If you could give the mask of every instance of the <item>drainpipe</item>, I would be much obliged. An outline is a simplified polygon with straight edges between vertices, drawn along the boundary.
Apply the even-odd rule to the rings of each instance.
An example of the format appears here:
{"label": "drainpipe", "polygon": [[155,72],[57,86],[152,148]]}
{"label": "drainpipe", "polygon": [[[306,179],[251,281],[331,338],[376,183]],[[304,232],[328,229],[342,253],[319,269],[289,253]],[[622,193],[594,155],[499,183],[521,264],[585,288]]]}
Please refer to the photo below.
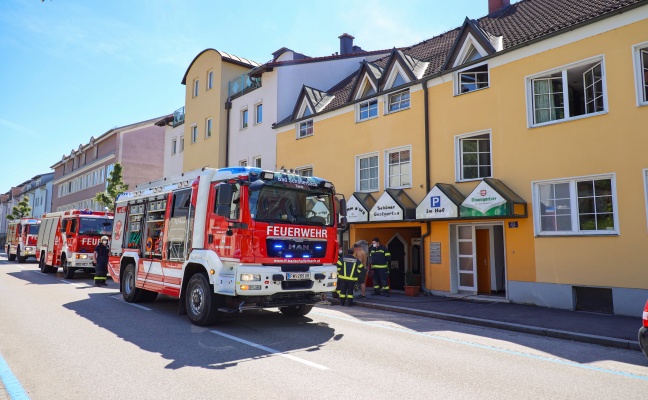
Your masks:
{"label": "drainpipe", "polygon": [[230,129],[230,111],[232,107],[231,97],[230,99],[229,97],[225,103],[225,108],[227,111],[227,116],[226,121],[227,119],[226,134],[226,146],[225,163],[224,167],[229,167],[229,151]]}
{"label": "drainpipe", "polygon": [[[429,120],[429,96],[427,83],[430,79],[427,79],[422,82],[422,86],[424,93],[424,126],[425,148],[425,155],[426,169],[425,173],[426,179],[426,195],[431,190],[430,173],[430,143]],[[421,242],[422,250],[420,254],[422,258],[421,265],[423,268],[423,272],[421,275],[421,281],[424,294],[428,296],[432,294],[430,290],[426,288],[425,269],[426,262],[425,253],[425,239],[431,235],[431,225],[430,221],[426,221],[427,231],[421,238]]]}

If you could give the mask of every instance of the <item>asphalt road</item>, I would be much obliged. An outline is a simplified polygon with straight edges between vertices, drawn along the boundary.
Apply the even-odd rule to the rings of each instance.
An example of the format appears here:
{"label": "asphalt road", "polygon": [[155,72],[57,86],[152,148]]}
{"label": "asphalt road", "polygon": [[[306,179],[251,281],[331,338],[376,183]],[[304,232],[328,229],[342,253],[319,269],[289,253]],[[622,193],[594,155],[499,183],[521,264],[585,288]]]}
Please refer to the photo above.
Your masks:
{"label": "asphalt road", "polygon": [[602,398],[645,399],[648,386],[648,364],[640,352],[598,346],[357,307],[318,306],[307,317],[294,319],[273,311],[255,312],[228,317],[219,325],[208,328],[193,327],[185,316],[176,315],[177,301],[163,297],[153,303],[134,305],[123,302],[114,282],[107,288],[93,288],[91,275],[79,274],[73,280],[65,280],[61,274],[41,274],[36,263],[17,264],[0,257],[0,354],[31,399],[214,399],[369,399],[416,398],[471,399],[585,399]]}

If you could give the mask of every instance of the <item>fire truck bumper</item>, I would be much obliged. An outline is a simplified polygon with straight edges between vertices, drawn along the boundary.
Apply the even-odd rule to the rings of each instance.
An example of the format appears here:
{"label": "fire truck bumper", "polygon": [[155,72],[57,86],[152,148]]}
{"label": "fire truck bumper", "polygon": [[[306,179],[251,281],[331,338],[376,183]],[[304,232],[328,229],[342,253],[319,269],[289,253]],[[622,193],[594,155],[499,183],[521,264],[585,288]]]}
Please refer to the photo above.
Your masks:
{"label": "fire truck bumper", "polygon": [[77,268],[93,269],[95,268],[93,264],[93,258],[91,254],[87,253],[73,253],[68,260],[70,267]]}
{"label": "fire truck bumper", "polygon": [[35,256],[35,247],[31,246],[26,246],[22,252],[23,254],[23,256]]}
{"label": "fire truck bumper", "polygon": [[[296,268],[292,265],[287,266],[239,266],[236,270],[234,286],[235,294],[239,296],[266,297],[271,297],[279,302],[282,295],[287,295],[301,293],[309,293],[318,294],[331,292],[335,290],[337,283],[337,269],[334,265],[314,266],[300,266]],[[290,296],[284,300],[291,301],[296,299],[289,300]]]}

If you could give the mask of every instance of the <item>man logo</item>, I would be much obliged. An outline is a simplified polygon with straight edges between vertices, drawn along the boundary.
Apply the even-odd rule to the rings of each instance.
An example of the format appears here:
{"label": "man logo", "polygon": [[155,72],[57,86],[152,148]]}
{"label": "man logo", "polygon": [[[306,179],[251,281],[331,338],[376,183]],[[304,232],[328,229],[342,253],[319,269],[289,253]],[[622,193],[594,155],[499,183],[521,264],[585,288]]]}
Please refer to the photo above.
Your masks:
{"label": "man logo", "polygon": [[436,208],[441,207],[441,197],[439,196],[431,196],[431,207]]}
{"label": "man logo", "polygon": [[296,244],[292,243],[288,245],[288,250],[304,250],[309,251],[310,249],[310,245],[308,244]]}

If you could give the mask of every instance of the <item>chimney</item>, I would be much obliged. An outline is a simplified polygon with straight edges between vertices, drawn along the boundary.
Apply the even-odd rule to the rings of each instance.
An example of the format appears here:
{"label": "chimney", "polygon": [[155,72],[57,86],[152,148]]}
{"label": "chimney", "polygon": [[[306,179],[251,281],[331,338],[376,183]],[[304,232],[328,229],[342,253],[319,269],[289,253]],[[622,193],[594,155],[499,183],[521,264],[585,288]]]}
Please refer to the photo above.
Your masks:
{"label": "chimney", "polygon": [[490,15],[499,12],[504,11],[502,10],[510,5],[510,0],[488,0],[489,11],[488,9],[489,16]]}
{"label": "chimney", "polygon": [[340,55],[352,54],[353,52],[353,41],[354,37],[346,33],[345,33],[340,36],[339,35],[340,43]]}

